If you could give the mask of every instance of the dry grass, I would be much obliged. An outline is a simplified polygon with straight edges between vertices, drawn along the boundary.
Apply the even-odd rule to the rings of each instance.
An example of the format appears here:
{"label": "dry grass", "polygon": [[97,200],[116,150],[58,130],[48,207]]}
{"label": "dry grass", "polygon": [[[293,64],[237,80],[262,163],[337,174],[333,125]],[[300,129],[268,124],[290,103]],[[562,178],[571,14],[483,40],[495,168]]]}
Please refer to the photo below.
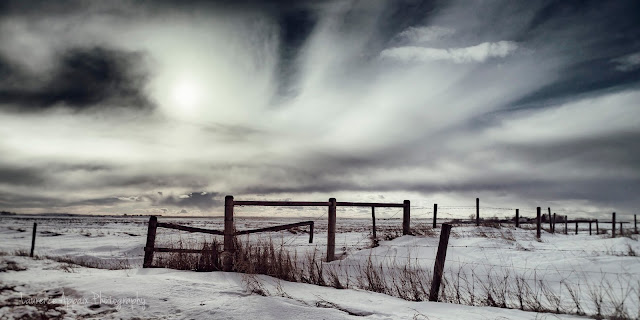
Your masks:
{"label": "dry grass", "polygon": [[4,261],[0,261],[0,272],[15,271],[23,271],[27,270],[27,268],[20,266],[17,262],[10,260],[2,260]]}
{"label": "dry grass", "polygon": [[71,272],[75,267],[79,266],[98,269],[114,270],[131,269],[131,265],[128,259],[120,259],[114,260],[110,259],[106,260],[90,257],[62,256],[45,256],[44,258],[59,262],[65,264],[61,268],[67,272]]}
{"label": "dry grass", "polygon": [[[638,316],[631,313],[632,300],[640,301],[638,291],[623,284],[634,279],[628,279],[623,276],[617,280],[605,279],[595,284],[593,278],[584,275],[579,283],[549,281],[535,272],[520,274],[514,273],[507,269],[476,270],[471,266],[460,265],[457,269],[449,268],[445,273],[438,301],[476,306],[488,306],[538,312],[565,314],[588,315],[598,318],[607,317],[614,319],[634,319]],[[432,272],[418,265],[417,260],[378,262],[371,256],[354,266],[353,261],[335,261],[329,264],[319,261],[319,250],[315,250],[303,256],[299,256],[296,251],[288,251],[283,244],[277,245],[270,241],[249,245],[238,245],[236,255],[237,267],[236,271],[251,274],[264,274],[288,281],[301,282],[341,289],[348,288],[356,288],[390,295],[412,301],[427,301],[432,280]],[[260,294],[268,294],[264,287],[252,282],[248,287],[248,291]],[[514,236],[509,232],[503,232],[504,239],[509,240]],[[585,287],[592,291],[587,295],[583,292]]]}
{"label": "dry grass", "polygon": [[[219,256],[221,245],[214,237],[208,242],[187,241],[180,239],[174,245],[168,247],[176,249],[192,249],[201,250],[201,253],[183,253],[179,252],[163,253],[155,253],[153,266],[180,270],[203,271],[201,272],[217,271],[221,270],[220,257]],[[162,245],[157,247],[163,247]]]}

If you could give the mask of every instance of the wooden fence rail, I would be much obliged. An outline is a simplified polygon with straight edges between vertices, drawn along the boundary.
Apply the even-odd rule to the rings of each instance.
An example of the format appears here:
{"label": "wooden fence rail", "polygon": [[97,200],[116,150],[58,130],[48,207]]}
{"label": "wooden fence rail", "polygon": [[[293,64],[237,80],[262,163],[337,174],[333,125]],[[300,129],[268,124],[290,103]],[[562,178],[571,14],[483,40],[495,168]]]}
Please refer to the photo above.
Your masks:
{"label": "wooden fence rail", "polygon": [[218,235],[224,235],[224,232],[216,230],[205,229],[199,228],[180,225],[168,223],[157,223],[157,227],[159,227],[184,231],[195,233],[204,233]]}
{"label": "wooden fence rail", "polygon": [[[149,221],[146,245],[144,248],[145,255],[144,257],[143,268],[148,268],[152,267],[153,256],[155,252],[168,253],[166,252],[179,253],[206,253],[213,252],[218,253],[217,249],[187,249],[169,248],[155,247],[155,241],[157,228],[163,228],[172,229],[196,233],[203,233],[217,235],[224,235],[226,240],[226,235],[224,231],[205,229],[168,223],[163,223],[157,222],[157,217],[151,216]],[[249,234],[284,230],[296,227],[305,226],[309,226],[309,243],[313,242],[314,221],[305,221],[301,222],[288,224],[243,231],[234,231],[232,235],[231,239],[237,235]],[[226,250],[226,256],[223,254],[223,265],[226,257],[232,257],[230,252]]]}
{"label": "wooden fence rail", "polygon": [[[233,220],[234,206],[326,206],[328,209],[328,232],[326,261],[331,261],[335,260],[335,236],[337,216],[336,211],[337,207],[372,207],[373,230],[374,238],[376,233],[375,226],[375,207],[403,208],[403,220],[402,224],[403,230],[403,235],[410,234],[410,201],[405,199],[403,203],[382,203],[360,202],[339,202],[334,198],[330,198],[328,202],[320,201],[252,201],[234,200],[233,196],[229,195],[225,197],[225,252],[234,252],[232,236],[239,233],[233,233]],[[231,259],[226,259],[224,265],[224,270],[231,270],[233,263]],[[313,224],[309,227],[313,228]]]}
{"label": "wooden fence rail", "polygon": [[313,243],[313,239],[314,221],[305,221],[302,222],[287,224],[275,226],[243,231],[236,231],[234,235],[240,235],[257,233],[264,232],[268,232],[279,231],[302,226],[310,226],[309,237],[309,243]]}
{"label": "wooden fence rail", "polygon": [[233,206],[328,206],[330,202],[319,202],[297,201],[233,201]]}

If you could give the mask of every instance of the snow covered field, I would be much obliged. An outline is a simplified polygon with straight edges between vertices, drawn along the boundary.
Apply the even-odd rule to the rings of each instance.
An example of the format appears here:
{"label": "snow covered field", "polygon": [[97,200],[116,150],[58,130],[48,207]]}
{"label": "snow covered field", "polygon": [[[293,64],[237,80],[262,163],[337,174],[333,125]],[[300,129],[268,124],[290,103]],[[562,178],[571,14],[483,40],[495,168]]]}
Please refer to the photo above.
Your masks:
{"label": "snow covered field", "polygon": [[[400,219],[378,220],[378,238],[395,238],[371,249],[370,219],[339,219],[336,237],[336,250],[341,259],[324,265],[343,271],[342,281],[350,280],[349,290],[282,281],[268,276],[250,276],[223,272],[203,273],[199,272],[141,268],[148,217],[80,217],[14,216],[0,218],[0,270],[0,280],[1,318],[9,318],[44,313],[49,317],[177,318],[266,319],[301,318],[318,319],[365,318],[374,319],[541,319],[574,318],[580,316],[530,312],[486,306],[499,304],[502,299],[508,308],[519,308],[518,296],[524,299],[525,309],[535,309],[538,302],[544,310],[557,308],[560,312],[598,314],[598,298],[602,315],[618,314],[637,319],[640,308],[640,259],[635,255],[640,249],[639,241],[628,238],[609,239],[606,235],[568,235],[543,233],[542,241],[535,240],[535,231],[504,226],[500,228],[467,226],[454,226],[450,240],[445,267],[445,283],[441,300],[455,303],[441,303],[408,301],[386,294],[364,291],[358,284],[357,268],[378,267],[389,277],[391,269],[432,272],[440,231],[425,229],[426,221],[413,221],[412,226],[425,231],[423,236],[396,236],[401,224]],[[326,243],[326,216],[316,219],[314,243],[309,245],[307,228],[241,237],[246,240],[268,237],[276,244],[299,253],[318,251],[323,257]],[[82,267],[66,262],[15,256],[16,251],[28,252],[31,241],[31,229],[34,221],[38,223],[35,255],[101,262],[106,266],[127,267],[122,270],[108,270]],[[158,228],[157,244],[210,241],[211,236]],[[242,230],[307,220],[303,218],[287,219],[244,218],[236,220],[236,229]],[[163,218],[159,221],[222,230],[222,218]],[[248,288],[259,286],[266,296],[250,294]]]}

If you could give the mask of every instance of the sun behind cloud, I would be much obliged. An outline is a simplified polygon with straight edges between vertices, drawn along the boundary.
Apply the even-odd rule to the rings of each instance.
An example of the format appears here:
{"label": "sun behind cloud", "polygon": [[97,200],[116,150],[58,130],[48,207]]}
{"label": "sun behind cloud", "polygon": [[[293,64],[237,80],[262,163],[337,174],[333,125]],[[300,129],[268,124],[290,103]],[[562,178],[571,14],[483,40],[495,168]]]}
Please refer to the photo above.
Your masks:
{"label": "sun behind cloud", "polygon": [[191,79],[179,79],[174,85],[171,90],[171,99],[173,104],[178,107],[180,112],[185,112],[189,113],[196,112],[198,108],[203,102],[203,91],[200,84],[196,81]]}

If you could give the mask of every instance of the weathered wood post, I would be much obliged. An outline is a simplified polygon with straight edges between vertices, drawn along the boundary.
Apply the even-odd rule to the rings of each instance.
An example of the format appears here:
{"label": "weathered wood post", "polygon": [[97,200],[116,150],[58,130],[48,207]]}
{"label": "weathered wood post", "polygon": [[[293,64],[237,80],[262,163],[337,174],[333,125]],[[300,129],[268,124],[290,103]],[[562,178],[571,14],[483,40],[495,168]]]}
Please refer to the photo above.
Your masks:
{"label": "weathered wood post", "polygon": [[539,240],[541,237],[541,207],[537,207],[537,217],[536,222],[537,226],[536,227],[536,236]]}
{"label": "weathered wood post", "polygon": [[548,211],[547,218],[549,222],[549,233],[552,233],[552,225],[551,212],[550,207],[548,207]]}
{"label": "weathered wood post", "polygon": [[479,204],[479,198],[476,198],[476,226],[478,226],[480,225],[480,221]]}
{"label": "weathered wood post", "polygon": [[152,265],[153,257],[154,253],[155,241],[157,225],[157,216],[150,216],[148,225],[148,229],[146,245],[144,249],[145,253],[143,264],[143,268],[150,268]]}
{"label": "weathered wood post", "polygon": [[371,208],[372,218],[372,224],[373,228],[372,229],[373,239],[375,240],[377,239],[376,232],[376,228],[375,211],[375,207],[372,206]]}
{"label": "weathered wood post", "polygon": [[519,209],[516,209],[516,213],[515,218],[515,220],[516,218],[515,225],[517,229],[520,225],[519,218],[520,220],[519,213]]}
{"label": "weathered wood post", "polygon": [[30,257],[33,257],[34,255],[35,242],[36,236],[37,227],[37,223],[34,222],[33,227],[32,240],[31,244]]}
{"label": "weathered wood post", "polygon": [[437,204],[434,204],[434,210],[433,214],[434,212],[433,219],[433,227],[434,229],[437,228]]}
{"label": "weathered wood post", "polygon": [[565,220],[565,226],[564,231],[565,235],[568,235],[568,216],[566,215],[564,216]]}
{"label": "weathered wood post", "polygon": [[599,224],[598,219],[595,220],[596,228],[596,235],[600,234],[599,233]]}
{"label": "weathered wood post", "polygon": [[327,254],[326,261],[329,262],[335,260],[335,243],[336,221],[336,198],[329,198],[328,217],[328,229],[327,250]]}
{"label": "weathered wood post", "polygon": [[429,301],[437,301],[444,268],[449,237],[451,228],[451,224],[442,224],[441,232],[436,259],[434,267],[433,279],[432,284],[430,290]]}
{"label": "weathered wood post", "polygon": [[594,221],[589,221],[589,235],[592,235],[592,222]]}
{"label": "weathered wood post", "polygon": [[578,224],[580,223],[576,221],[575,224],[575,233],[577,236],[578,232]]}
{"label": "weathered wood post", "polygon": [[313,220],[309,226],[310,229],[309,230],[310,235],[309,239],[309,243],[313,243],[314,227],[314,223]]}
{"label": "weathered wood post", "polygon": [[235,236],[234,223],[234,197],[228,194],[225,198],[225,213],[224,220],[225,224],[224,229],[224,247],[223,266],[223,270],[227,272],[232,271],[233,269],[235,250],[235,245],[234,240]]}
{"label": "weathered wood post", "polygon": [[407,235],[411,233],[410,228],[410,201],[408,200],[404,200],[403,207],[403,235]]}
{"label": "weathered wood post", "polygon": [[615,238],[616,229],[615,226],[615,220],[616,216],[615,212],[613,212],[612,217],[612,238]]}
{"label": "weathered wood post", "polygon": [[555,233],[556,221],[556,213],[553,213],[552,223],[551,232],[554,233]]}
{"label": "weathered wood post", "polygon": [[620,225],[619,232],[620,236],[624,236],[623,227],[623,222],[620,222],[619,225]]}

